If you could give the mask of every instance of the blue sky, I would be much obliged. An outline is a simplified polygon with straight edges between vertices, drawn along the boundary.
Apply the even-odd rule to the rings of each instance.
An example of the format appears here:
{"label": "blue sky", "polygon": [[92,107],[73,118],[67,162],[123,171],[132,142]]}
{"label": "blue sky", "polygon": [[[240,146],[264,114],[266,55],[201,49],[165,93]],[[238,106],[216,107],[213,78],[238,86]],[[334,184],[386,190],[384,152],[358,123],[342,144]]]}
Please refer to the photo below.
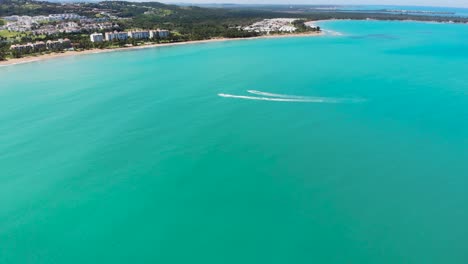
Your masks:
{"label": "blue sky", "polygon": [[408,5],[431,6],[439,6],[462,7],[468,7],[468,0],[286,0],[288,1],[280,0],[160,0],[161,2],[172,3],[176,2],[195,3],[230,3],[253,4],[327,4],[334,5],[334,4],[357,5],[361,4],[368,5],[366,4],[383,5]]}

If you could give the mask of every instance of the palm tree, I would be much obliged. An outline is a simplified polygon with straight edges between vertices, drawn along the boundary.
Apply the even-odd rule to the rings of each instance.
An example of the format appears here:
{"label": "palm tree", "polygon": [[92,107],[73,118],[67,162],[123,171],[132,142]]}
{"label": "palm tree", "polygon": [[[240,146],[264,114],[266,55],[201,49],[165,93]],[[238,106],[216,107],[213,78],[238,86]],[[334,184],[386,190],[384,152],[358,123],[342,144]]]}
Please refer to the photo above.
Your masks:
{"label": "palm tree", "polygon": [[0,61],[6,60],[6,56],[8,55],[9,51],[8,47],[8,43],[4,37],[0,37]]}

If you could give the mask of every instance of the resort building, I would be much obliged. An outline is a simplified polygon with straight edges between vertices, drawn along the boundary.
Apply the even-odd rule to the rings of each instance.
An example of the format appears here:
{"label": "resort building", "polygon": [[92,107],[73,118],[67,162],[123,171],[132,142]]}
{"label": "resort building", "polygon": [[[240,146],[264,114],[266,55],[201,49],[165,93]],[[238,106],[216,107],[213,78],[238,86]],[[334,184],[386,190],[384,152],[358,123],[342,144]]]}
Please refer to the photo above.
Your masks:
{"label": "resort building", "polygon": [[20,54],[26,54],[30,53],[43,52],[48,50],[51,51],[58,51],[71,48],[71,43],[69,39],[60,39],[56,41],[52,41],[50,40],[46,42],[40,41],[39,41],[35,43],[29,43],[22,45],[13,45],[9,48],[14,52]]}
{"label": "resort building", "polygon": [[104,38],[103,34],[101,33],[94,33],[90,35],[90,38],[91,42],[103,42]]}
{"label": "resort building", "polygon": [[63,39],[64,40],[60,39],[58,41],[62,43],[62,48],[67,49],[73,48],[72,47],[71,41],[67,38]]}
{"label": "resort building", "polygon": [[41,41],[37,42],[33,44],[34,50],[36,52],[41,52],[46,51],[47,47],[45,42]]}
{"label": "resort building", "polygon": [[150,35],[149,37],[153,39],[156,38],[166,38],[168,37],[170,32],[168,30],[164,30],[158,29],[156,30],[150,31]]}
{"label": "resort building", "polygon": [[21,54],[25,54],[34,52],[34,45],[31,43],[26,43],[28,44],[20,45],[12,45],[10,48],[11,51],[14,52]]}
{"label": "resort building", "polygon": [[167,30],[161,30],[159,29],[157,30],[158,32],[159,37],[164,38],[170,37],[169,36],[170,32]]}
{"label": "resort building", "polygon": [[106,32],[104,36],[100,33],[94,33],[90,35],[91,42],[113,41],[114,40],[123,41],[129,38],[136,39],[136,40],[143,39],[147,39],[166,38],[170,36],[170,31],[166,30],[156,29],[158,30],[144,31],[145,30],[140,31],[118,32],[117,31],[111,32]]}
{"label": "resort building", "polygon": [[245,31],[252,32],[265,33],[269,34],[271,32],[287,32],[291,33],[296,31],[298,29],[294,26],[293,22],[299,19],[291,18],[275,18],[273,19],[265,19],[248,26],[241,28]]}
{"label": "resort building", "polygon": [[126,32],[119,32],[115,31],[113,32],[106,32],[105,35],[105,39],[106,41],[121,40],[127,40],[128,38],[128,33]]}
{"label": "resort building", "polygon": [[71,41],[68,39],[60,39],[56,41],[54,41],[48,40],[46,43],[47,50],[54,51],[58,51],[71,48]]}
{"label": "resort building", "polygon": [[150,32],[148,31],[131,31],[127,33],[130,38],[137,39],[148,39],[150,36]]}

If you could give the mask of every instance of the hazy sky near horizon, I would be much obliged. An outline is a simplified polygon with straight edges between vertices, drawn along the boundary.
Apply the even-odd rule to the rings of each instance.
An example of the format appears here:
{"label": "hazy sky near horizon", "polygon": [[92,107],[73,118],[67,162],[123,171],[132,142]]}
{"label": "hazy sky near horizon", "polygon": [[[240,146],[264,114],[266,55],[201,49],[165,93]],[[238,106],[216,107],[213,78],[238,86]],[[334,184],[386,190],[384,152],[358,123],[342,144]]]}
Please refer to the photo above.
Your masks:
{"label": "hazy sky near horizon", "polygon": [[250,4],[303,4],[338,5],[400,5],[435,6],[458,7],[468,7],[468,0],[160,0],[161,2],[172,3],[182,2],[187,3],[227,3]]}

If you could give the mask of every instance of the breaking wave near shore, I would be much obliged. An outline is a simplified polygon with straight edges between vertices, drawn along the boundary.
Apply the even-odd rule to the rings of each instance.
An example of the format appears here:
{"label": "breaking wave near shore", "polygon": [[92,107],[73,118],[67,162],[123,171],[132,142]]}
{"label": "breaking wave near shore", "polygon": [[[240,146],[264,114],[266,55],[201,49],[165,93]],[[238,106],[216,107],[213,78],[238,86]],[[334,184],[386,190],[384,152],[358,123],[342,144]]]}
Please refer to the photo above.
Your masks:
{"label": "breaking wave near shore", "polygon": [[315,103],[356,103],[364,101],[363,99],[349,98],[318,97],[304,96],[281,94],[271,93],[254,90],[247,90],[247,92],[254,95],[258,95],[259,96],[236,95],[231,94],[219,93],[218,96],[226,98],[232,98],[250,100],[268,101],[285,102],[292,102]]}

